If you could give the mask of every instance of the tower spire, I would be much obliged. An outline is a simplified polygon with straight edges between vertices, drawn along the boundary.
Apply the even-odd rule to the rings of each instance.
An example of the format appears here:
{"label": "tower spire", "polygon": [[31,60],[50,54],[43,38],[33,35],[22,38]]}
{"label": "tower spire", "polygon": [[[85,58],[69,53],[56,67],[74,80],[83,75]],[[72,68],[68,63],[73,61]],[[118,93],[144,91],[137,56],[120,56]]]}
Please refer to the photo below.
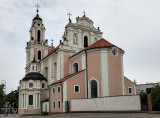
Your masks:
{"label": "tower spire", "polygon": [[38,5],[40,4],[36,4],[35,7],[37,7],[37,14],[38,14],[40,6]]}
{"label": "tower spire", "polygon": [[84,9],[83,14],[84,12],[84,18],[86,13]]}
{"label": "tower spire", "polygon": [[69,16],[69,23],[71,23],[70,15],[71,16],[73,15],[69,12],[67,15]]}

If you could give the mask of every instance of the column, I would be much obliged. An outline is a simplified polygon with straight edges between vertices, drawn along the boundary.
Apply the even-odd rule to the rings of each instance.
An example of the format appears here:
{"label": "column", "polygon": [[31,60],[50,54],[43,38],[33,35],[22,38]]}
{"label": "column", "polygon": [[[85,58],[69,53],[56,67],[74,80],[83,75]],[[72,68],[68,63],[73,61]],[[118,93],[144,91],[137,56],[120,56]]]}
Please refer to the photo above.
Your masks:
{"label": "column", "polygon": [[37,108],[37,93],[35,93],[35,108]]}
{"label": "column", "polygon": [[26,108],[28,108],[28,94],[26,94]]}
{"label": "column", "polygon": [[40,92],[39,94],[39,109],[40,107]]}
{"label": "column", "polygon": [[24,94],[24,108],[26,108],[26,94]]}

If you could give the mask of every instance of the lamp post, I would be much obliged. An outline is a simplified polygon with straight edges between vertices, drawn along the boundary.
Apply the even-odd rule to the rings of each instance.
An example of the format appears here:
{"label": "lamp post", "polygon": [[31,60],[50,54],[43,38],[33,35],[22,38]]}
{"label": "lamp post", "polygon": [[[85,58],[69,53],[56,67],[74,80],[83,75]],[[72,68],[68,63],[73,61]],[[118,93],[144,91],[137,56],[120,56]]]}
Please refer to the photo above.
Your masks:
{"label": "lamp post", "polygon": [[4,88],[5,94],[6,96],[6,82],[7,81],[3,80],[2,79],[1,84],[4,84]]}

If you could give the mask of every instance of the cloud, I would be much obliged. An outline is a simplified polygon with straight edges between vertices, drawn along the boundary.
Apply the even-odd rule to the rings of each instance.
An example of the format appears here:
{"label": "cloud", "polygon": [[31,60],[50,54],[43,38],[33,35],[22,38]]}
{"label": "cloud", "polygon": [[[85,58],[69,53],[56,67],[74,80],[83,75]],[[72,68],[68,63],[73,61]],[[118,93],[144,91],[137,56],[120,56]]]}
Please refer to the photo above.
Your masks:
{"label": "cloud", "polygon": [[44,25],[46,29],[46,38],[49,39],[50,44],[50,39],[54,38],[54,45],[58,45],[61,38],[64,32],[65,26],[68,22],[68,18],[67,13],[71,11],[72,17],[71,15],[72,22],[75,22],[75,17],[83,15],[83,10],[85,10],[87,15],[94,23],[94,27],[100,27],[103,33],[103,37],[112,43],[116,45],[125,50],[124,59],[124,74],[132,80],[135,78],[138,83],[155,82],[159,81],[160,64],[159,62],[160,58],[159,51],[160,37],[159,33],[160,29],[160,15],[160,1],[158,0],[103,0],[98,1],[96,0],[79,0],[81,1],[73,0],[37,0],[33,1],[29,0],[28,1],[24,0],[0,0],[0,27],[1,25],[0,32],[0,52],[1,56],[0,61],[0,72],[1,78],[7,80],[7,93],[17,88],[19,80],[22,79],[25,74],[25,50],[26,42],[29,41],[29,28],[30,30],[32,19],[36,16],[36,11],[35,4],[39,3],[40,5],[39,15],[43,20]]}

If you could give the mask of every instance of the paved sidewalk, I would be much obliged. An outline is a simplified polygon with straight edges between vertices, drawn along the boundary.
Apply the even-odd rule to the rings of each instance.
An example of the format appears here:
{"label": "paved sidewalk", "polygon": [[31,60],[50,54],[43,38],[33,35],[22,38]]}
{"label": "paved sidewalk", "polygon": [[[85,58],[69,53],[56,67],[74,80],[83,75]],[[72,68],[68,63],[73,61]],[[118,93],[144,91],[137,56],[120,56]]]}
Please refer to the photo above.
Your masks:
{"label": "paved sidewalk", "polygon": [[64,113],[60,114],[55,114],[51,116],[32,116],[18,117],[20,116],[13,114],[15,115],[7,115],[9,116],[0,115],[0,118],[160,118],[160,114],[155,114],[139,113]]}

